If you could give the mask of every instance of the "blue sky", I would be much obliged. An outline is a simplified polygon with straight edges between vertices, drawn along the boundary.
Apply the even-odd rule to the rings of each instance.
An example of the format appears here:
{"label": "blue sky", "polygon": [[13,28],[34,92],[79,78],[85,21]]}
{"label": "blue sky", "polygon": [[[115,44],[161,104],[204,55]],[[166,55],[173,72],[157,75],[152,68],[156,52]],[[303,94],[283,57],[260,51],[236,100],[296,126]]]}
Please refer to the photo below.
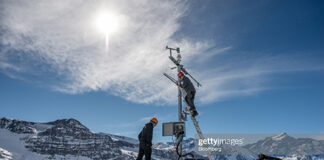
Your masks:
{"label": "blue sky", "polygon": [[[0,116],[30,121],[45,122],[63,118],[76,118],[93,131],[111,133],[135,137],[150,116],[156,116],[162,122],[177,121],[176,88],[162,76],[163,71],[175,75],[175,71],[168,70],[172,64],[168,59],[168,52],[164,49],[165,45],[181,47],[184,65],[204,86],[197,91],[197,107],[200,114],[198,118],[203,132],[208,133],[314,133],[323,133],[324,96],[324,54],[324,6],[322,1],[265,1],[222,1],[152,2],[100,1],[89,4],[82,2],[39,2],[35,1],[21,2],[1,2],[0,43]],[[109,36],[109,47],[105,46],[105,35],[100,34],[91,24],[97,13],[103,10],[114,12],[120,20],[119,30]],[[168,141],[172,138],[161,136],[161,124],[154,131],[155,141]],[[189,120],[187,124],[188,137],[192,137],[195,131]]]}

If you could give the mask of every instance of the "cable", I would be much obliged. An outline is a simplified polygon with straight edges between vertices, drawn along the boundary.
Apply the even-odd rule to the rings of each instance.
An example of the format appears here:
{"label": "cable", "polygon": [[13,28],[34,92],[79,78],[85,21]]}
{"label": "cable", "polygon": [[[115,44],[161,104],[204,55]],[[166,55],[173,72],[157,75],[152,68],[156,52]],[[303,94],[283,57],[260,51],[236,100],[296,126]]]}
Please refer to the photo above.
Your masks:
{"label": "cable", "polygon": [[190,155],[193,159],[194,157],[195,156],[191,153],[181,154],[183,155],[181,155],[178,150],[180,143],[183,138],[183,132],[180,132],[177,137],[179,137],[181,140],[178,141],[176,148],[176,152],[178,156],[178,160],[180,160],[181,157],[185,157]]}
{"label": "cable", "polygon": [[178,156],[178,160],[180,160],[181,157],[185,157],[190,155],[193,159],[194,157],[195,156],[191,153],[188,153],[181,155],[180,154],[178,151],[178,149],[180,142],[177,144],[176,151],[176,152]]}

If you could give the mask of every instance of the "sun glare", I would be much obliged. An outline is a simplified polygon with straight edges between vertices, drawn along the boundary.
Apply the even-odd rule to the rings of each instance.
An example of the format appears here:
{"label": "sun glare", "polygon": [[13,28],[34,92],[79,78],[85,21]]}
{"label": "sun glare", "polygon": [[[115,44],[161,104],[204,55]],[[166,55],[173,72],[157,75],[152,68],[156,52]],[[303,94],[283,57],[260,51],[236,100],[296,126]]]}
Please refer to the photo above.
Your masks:
{"label": "sun glare", "polygon": [[106,34],[104,35],[110,34],[117,31],[119,27],[119,21],[118,16],[112,13],[106,12],[100,12],[96,17],[95,22],[96,28],[97,28],[99,32]]}
{"label": "sun glare", "polygon": [[94,20],[94,24],[97,31],[101,34],[106,37],[105,38],[106,50],[109,51],[109,42],[110,37],[114,32],[118,31],[119,27],[119,16],[111,12],[103,11],[102,11],[95,15]]}

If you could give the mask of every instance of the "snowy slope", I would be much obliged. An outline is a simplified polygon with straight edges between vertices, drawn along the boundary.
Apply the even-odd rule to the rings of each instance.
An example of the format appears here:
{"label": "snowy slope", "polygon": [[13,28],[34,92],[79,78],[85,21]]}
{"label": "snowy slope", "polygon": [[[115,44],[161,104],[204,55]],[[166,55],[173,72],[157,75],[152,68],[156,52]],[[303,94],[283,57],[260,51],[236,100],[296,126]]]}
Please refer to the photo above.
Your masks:
{"label": "snowy slope", "polygon": [[12,160],[12,153],[11,153],[8,151],[2,148],[0,148],[0,160]]}
{"label": "snowy slope", "polygon": [[[0,148],[1,155],[7,155],[6,151],[8,156],[3,159],[8,159],[12,158],[14,160],[33,160],[54,159],[61,159],[64,157],[70,159],[90,160],[89,158],[83,157],[82,156],[78,157],[71,155],[62,156],[58,155],[52,155],[54,156],[48,155],[44,155],[38,154],[34,152],[29,151],[25,146],[27,144],[22,140],[27,138],[25,137],[35,136],[31,134],[19,134],[13,133],[5,129],[0,129]],[[5,148],[6,150],[2,149]],[[1,156],[0,155],[0,160],[1,158]],[[1,153],[5,153],[5,154],[3,154]]]}

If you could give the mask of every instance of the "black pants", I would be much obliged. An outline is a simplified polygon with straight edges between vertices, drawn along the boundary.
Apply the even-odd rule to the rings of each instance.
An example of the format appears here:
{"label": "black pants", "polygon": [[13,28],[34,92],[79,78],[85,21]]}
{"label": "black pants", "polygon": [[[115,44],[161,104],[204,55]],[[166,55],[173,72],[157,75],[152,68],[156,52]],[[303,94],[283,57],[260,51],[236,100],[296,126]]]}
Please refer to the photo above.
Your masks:
{"label": "black pants", "polygon": [[185,98],[186,103],[187,103],[190,108],[190,110],[196,110],[194,103],[195,93],[196,93],[194,90],[193,92],[187,93],[186,97]]}
{"label": "black pants", "polygon": [[142,159],[145,154],[145,160],[151,160],[151,155],[152,151],[151,147],[147,146],[144,146],[146,147],[140,145],[139,150],[138,156],[136,160],[142,160]]}

